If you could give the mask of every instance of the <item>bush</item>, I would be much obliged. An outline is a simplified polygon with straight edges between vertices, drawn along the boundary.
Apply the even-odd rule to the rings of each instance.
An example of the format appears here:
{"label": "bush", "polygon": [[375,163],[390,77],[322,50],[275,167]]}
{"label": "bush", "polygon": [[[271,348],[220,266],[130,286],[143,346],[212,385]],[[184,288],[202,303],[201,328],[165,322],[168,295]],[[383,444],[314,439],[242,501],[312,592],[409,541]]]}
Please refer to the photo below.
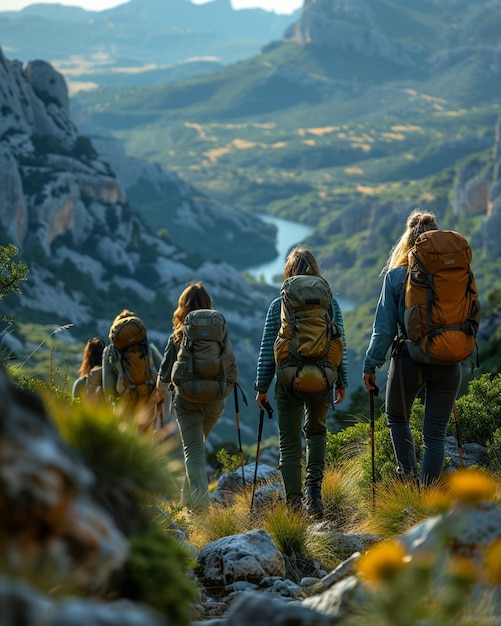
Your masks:
{"label": "bush", "polygon": [[128,598],[134,601],[144,603],[155,608],[172,619],[172,623],[184,626],[191,624],[190,603],[196,599],[196,588],[194,583],[188,578],[187,571],[190,565],[190,557],[188,552],[175,538],[171,537],[169,533],[163,532],[155,526],[151,526],[131,536],[130,541],[131,551],[122,575],[120,597]]}
{"label": "bush", "polygon": [[[339,467],[350,457],[360,457],[360,462],[362,467],[361,482],[365,484],[370,482],[372,478],[372,458],[370,425],[366,423],[358,423],[334,434],[327,433],[326,466],[332,468]],[[395,476],[396,463],[389,430],[386,424],[386,415],[382,414],[374,421],[374,472],[376,481],[386,480]],[[418,398],[413,405],[410,418],[410,425],[416,448],[416,457],[419,464],[422,454],[422,427],[424,407]]]}
{"label": "bush", "polygon": [[[456,403],[457,408],[459,432],[462,440],[468,443],[475,443],[486,446],[491,442],[494,433],[501,423],[501,375],[483,374],[478,378],[470,381],[467,394],[459,398]],[[449,427],[452,435],[452,423]]]}
{"label": "bush", "polygon": [[496,471],[501,472],[501,427],[495,430],[492,437],[487,446],[487,450],[490,461],[490,466],[492,470]]}

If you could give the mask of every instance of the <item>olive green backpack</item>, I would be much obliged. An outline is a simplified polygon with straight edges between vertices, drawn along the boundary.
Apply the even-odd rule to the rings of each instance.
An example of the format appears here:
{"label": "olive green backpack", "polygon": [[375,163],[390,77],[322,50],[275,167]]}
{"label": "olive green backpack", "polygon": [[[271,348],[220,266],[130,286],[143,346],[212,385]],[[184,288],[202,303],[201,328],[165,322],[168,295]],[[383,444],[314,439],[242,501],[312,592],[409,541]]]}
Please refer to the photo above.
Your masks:
{"label": "olive green backpack", "polygon": [[213,402],[226,398],[233,389],[237,381],[238,369],[232,345],[228,335],[226,320],[221,312],[211,309],[201,309],[191,312],[185,317],[183,337],[172,371],[171,377],[180,395],[187,400],[198,403]]}
{"label": "olive green backpack", "polygon": [[277,381],[289,389],[307,392],[317,392],[332,388],[338,377],[338,370],[343,354],[343,343],[341,335],[333,319],[332,300],[332,292],[326,280],[321,277],[306,275],[298,275],[286,279],[281,286],[281,326],[274,345]]}

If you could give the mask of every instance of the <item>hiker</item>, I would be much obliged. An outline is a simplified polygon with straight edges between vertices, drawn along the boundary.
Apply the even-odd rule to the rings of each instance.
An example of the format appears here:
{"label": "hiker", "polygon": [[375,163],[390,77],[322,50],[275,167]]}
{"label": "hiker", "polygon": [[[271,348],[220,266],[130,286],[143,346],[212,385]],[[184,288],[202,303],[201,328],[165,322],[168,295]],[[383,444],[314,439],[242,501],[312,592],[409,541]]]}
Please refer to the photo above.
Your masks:
{"label": "hiker", "polygon": [[103,339],[99,337],[95,337],[88,340],[84,348],[83,356],[79,371],[79,376],[75,381],[72,390],[72,399],[88,400],[93,402],[100,401],[104,398],[102,378],[102,355],[105,347],[105,343]]}
{"label": "hiker", "polygon": [[[386,388],[386,416],[397,464],[397,477],[428,486],[438,480],[442,471],[445,454],[445,442],[447,427],[461,381],[461,367],[459,362],[443,363],[418,363],[410,356],[404,320],[406,280],[409,254],[420,234],[438,230],[436,215],[416,209],[407,218],[406,229],[390,253],[382,273],[384,277],[381,291],[376,308],[372,334],[363,365],[363,379],[366,390],[374,392],[376,384],[376,369],[386,362],[388,352],[391,348]],[[415,446],[409,422],[413,401],[424,390],[423,440],[424,449],[419,480],[418,478]]]}
{"label": "hiker", "polygon": [[[288,340],[281,338],[284,313],[281,296],[274,299],[268,309],[264,326],[258,360],[256,380],[254,386],[257,392],[256,399],[259,409],[265,409],[268,402],[268,390],[276,374],[274,394],[278,417],[280,468],[284,481],[287,505],[297,509],[303,505],[302,471],[302,426],[304,413],[304,433],[306,449],[306,466],[304,507],[309,516],[323,517],[323,506],[321,494],[325,463],[327,429],[326,425],[327,415],[333,399],[336,405],[345,399],[345,390],[348,384],[347,369],[347,354],[343,320],[341,310],[327,283],[322,277],[318,264],[311,251],[301,244],[292,249],[287,258],[283,271],[284,281],[281,292],[288,281],[293,281],[298,276],[319,277],[316,281],[323,285],[329,301],[323,303],[329,316],[329,326],[333,322],[338,332],[336,364],[331,366],[325,359],[320,368],[309,369],[304,366],[305,378],[301,383],[301,370],[296,366],[284,367],[284,378],[280,363],[280,350]],[[316,385],[308,379],[307,374],[311,374],[311,379],[318,377],[318,390],[314,391]],[[284,336],[289,332],[284,329]]]}
{"label": "hiker", "polygon": [[105,400],[111,404],[120,415],[135,421],[142,432],[155,428],[162,410],[163,393],[156,389],[156,375],[161,362],[162,356],[154,344],[148,341],[146,328],[143,321],[130,310],[125,309],[114,318],[109,333],[109,343],[105,348],[103,354],[103,385]]}
{"label": "hiker", "polygon": [[[226,375],[231,377],[229,381],[216,381],[211,378],[204,379],[198,378],[205,364],[189,353],[196,340],[189,339],[186,335],[190,330],[190,320],[196,321],[193,316],[202,315],[202,321],[220,318],[225,323],[221,314],[213,309],[212,299],[202,282],[193,282],[186,287],[180,295],[172,319],[173,329],[166,345],[157,380],[157,388],[172,391],[172,405],[181,436],[185,467],[185,477],[182,493],[182,504],[192,509],[204,509],[210,504],[208,479],[206,467],[206,440],[225,408],[225,398],[233,387],[237,372],[232,349],[226,330],[224,330],[225,353],[228,359],[224,368]],[[217,365],[219,371],[219,353],[212,354],[212,348],[208,348],[210,367]],[[214,349],[221,350],[213,340]]]}

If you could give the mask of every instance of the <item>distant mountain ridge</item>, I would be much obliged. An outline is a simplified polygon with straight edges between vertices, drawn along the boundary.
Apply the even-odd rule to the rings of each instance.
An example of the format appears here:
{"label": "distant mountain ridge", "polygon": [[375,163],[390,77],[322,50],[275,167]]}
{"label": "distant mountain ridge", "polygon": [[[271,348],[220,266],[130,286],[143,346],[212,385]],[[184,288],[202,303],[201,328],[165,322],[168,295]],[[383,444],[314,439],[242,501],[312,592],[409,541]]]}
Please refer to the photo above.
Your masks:
{"label": "distant mountain ridge", "polygon": [[[261,54],[204,76],[145,90],[104,90],[76,97],[92,125],[108,130],[124,141],[129,153],[161,163],[221,202],[251,213],[258,211],[308,223],[315,228],[309,240],[343,298],[361,303],[376,296],[380,283],[379,272],[407,213],[418,205],[435,211],[448,226],[461,229],[472,239],[479,259],[501,253],[489,233],[499,228],[498,195],[499,165],[492,154],[501,101],[501,0],[486,0],[473,5],[465,0],[426,0],[417,4],[412,0],[306,0],[301,16],[285,31],[283,38],[266,46]],[[492,285],[491,265],[479,262],[477,271],[483,292]]]}
{"label": "distant mountain ridge", "polygon": [[228,0],[215,0],[198,6],[187,0],[131,0],[112,9],[101,11],[88,11],[75,7],[41,3],[31,5],[18,12],[0,12],[0,42],[5,52],[25,62],[36,58],[51,62],[66,75],[72,89],[97,85],[157,84],[208,71],[258,53],[261,47],[276,39],[280,39],[286,29],[301,12],[297,11],[292,15],[281,15],[258,9],[234,10]]}

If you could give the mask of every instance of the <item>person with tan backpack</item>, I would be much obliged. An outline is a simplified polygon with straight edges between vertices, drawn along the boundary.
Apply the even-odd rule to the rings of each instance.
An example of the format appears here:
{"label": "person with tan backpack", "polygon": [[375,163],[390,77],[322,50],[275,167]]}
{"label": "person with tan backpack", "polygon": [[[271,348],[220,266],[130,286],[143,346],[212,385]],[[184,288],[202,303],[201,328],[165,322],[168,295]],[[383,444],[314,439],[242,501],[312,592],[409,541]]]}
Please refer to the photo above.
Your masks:
{"label": "person with tan backpack", "polygon": [[[287,258],[283,271],[284,281],[281,288],[281,295],[272,301],[267,311],[260,348],[254,387],[257,392],[256,400],[261,411],[268,408],[268,391],[276,375],[274,398],[277,406],[280,456],[279,466],[285,486],[287,505],[295,509],[303,506],[309,516],[323,518],[324,509],[321,495],[325,463],[327,432],[326,422],[329,409],[333,403],[339,404],[344,400],[348,379],[346,342],[341,309],[326,280],[322,277],[317,261],[309,249],[300,245],[292,249]],[[306,446],[305,497],[303,502],[302,436],[303,432]]]}
{"label": "person with tan backpack", "polygon": [[[377,391],[375,370],[384,364],[391,348],[386,390],[386,415],[397,464],[397,476],[427,487],[440,478],[445,456],[445,441],[447,428],[461,380],[461,362],[470,358],[476,347],[476,336],[479,324],[480,309],[475,281],[470,267],[471,249],[465,238],[457,232],[439,230],[434,213],[416,210],[408,216],[405,231],[390,253],[384,272],[384,279],[375,314],[372,334],[363,365],[363,377],[365,388],[370,392]],[[424,449],[419,476],[414,442],[409,422],[413,400],[424,390],[424,417],[422,429]]]}
{"label": "person with tan backpack", "polygon": [[110,328],[109,335],[110,344],[103,351],[103,385],[105,400],[111,404],[120,415],[135,421],[141,432],[154,428],[158,417],[159,405],[163,400],[163,394],[156,389],[156,376],[162,357],[156,346],[148,341],[146,326],[142,320],[131,311],[124,309],[114,320]]}

